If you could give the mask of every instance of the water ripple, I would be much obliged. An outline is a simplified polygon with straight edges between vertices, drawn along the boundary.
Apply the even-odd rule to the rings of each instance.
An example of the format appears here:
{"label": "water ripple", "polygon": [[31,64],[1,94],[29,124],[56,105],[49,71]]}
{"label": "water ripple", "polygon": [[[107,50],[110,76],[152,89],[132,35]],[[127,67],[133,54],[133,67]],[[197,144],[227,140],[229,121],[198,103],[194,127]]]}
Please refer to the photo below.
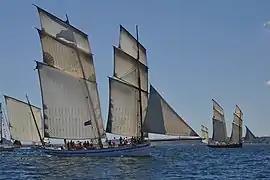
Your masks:
{"label": "water ripple", "polygon": [[226,180],[257,179],[270,179],[270,170],[268,167],[270,160],[270,145],[247,145],[240,149],[211,149],[201,145],[195,146],[189,145],[173,144],[169,145],[161,144],[156,146],[153,153],[153,157],[141,158],[87,158],[81,157],[75,158],[69,158],[48,156],[39,151],[34,151],[24,150],[12,152],[4,152],[0,153],[0,162],[1,164],[0,179],[46,179],[50,180],[59,179],[71,180],[76,179],[92,179],[105,180],[109,179],[118,180],[131,180],[135,179],[142,180],[152,180],[182,179],[186,180],[190,179],[203,180],[207,179],[211,180],[222,179]]}

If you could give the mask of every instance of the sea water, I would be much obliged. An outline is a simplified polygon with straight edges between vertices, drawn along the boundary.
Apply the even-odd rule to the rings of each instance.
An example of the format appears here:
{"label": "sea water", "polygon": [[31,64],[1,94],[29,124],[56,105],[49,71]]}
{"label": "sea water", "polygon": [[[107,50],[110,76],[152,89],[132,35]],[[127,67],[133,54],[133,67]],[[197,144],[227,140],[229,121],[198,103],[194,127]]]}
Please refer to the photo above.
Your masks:
{"label": "sea water", "polygon": [[50,156],[43,153],[39,150],[17,150],[13,152],[0,152],[0,179],[46,179],[50,180],[57,179],[62,179],[66,180],[73,179],[97,179],[128,180],[132,179],[145,180],[183,179],[184,180],[194,179],[199,180],[207,179],[212,180],[249,179],[253,180],[260,179],[270,179],[270,145],[244,145],[243,148],[235,149],[213,149],[201,144],[181,144],[175,142],[171,143],[155,143],[153,150],[152,157],[136,158],[127,158],[123,157],[111,158],[107,158],[61,157]]}

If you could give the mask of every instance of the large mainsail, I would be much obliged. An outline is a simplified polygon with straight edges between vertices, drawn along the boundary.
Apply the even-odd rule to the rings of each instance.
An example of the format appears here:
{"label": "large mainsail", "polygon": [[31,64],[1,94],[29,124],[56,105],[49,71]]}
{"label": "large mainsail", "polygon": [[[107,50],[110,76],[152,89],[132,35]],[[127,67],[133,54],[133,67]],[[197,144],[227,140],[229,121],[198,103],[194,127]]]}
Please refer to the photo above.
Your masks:
{"label": "large mainsail", "polygon": [[[139,94],[141,94],[142,118],[144,120],[147,107],[148,97],[148,72],[146,50],[140,43],[139,46],[139,63],[137,58],[138,50],[137,41],[124,27],[120,25],[120,36],[119,47],[114,47],[114,73],[113,78],[109,78],[109,114],[107,124],[106,132],[110,133],[119,134],[127,136],[131,136],[140,137],[140,128],[141,126],[139,122],[140,116],[138,112],[140,107],[139,98]],[[137,80],[140,78],[140,81]]]}
{"label": "large mainsail", "polygon": [[68,21],[64,21],[42,9],[37,6],[39,14],[42,30],[38,30],[42,46],[43,56],[43,62],[47,64],[37,62],[37,68],[38,66],[43,103],[46,137],[70,139],[99,139],[99,143],[101,144],[101,137],[105,136],[104,131],[99,98],[92,53],[88,39],[87,34],[70,25]]}
{"label": "large mainsail", "polygon": [[150,86],[150,91],[149,102],[145,120],[143,126],[143,130],[144,132],[160,134],[176,136],[199,136],[171,107],[163,98],[151,84]]}
{"label": "large mainsail", "polygon": [[223,108],[213,99],[212,98],[213,104],[213,119],[212,117],[213,125],[213,131],[212,140],[214,141],[223,142],[227,141],[227,133],[225,119]]}
{"label": "large mainsail", "polygon": [[202,139],[206,142],[208,142],[209,137],[208,134],[208,128],[206,126],[202,125],[201,126],[201,135]]}
{"label": "large mainsail", "polygon": [[232,131],[230,139],[230,142],[235,143],[240,143],[242,136],[242,124],[243,114],[240,108],[236,104],[235,114],[234,112],[234,117],[232,125]]}
{"label": "large mainsail", "polygon": [[256,139],[256,137],[246,125],[246,134],[244,138],[244,141],[252,141]]}
{"label": "large mainsail", "polygon": [[[27,103],[17,99],[4,95],[5,100],[7,109],[7,113],[11,128],[11,134],[13,139],[16,140],[30,142],[40,142],[40,138],[35,124],[34,119],[31,113],[30,107]],[[39,131],[42,132],[43,130],[42,126],[42,122],[41,109],[35,106],[31,105]]]}

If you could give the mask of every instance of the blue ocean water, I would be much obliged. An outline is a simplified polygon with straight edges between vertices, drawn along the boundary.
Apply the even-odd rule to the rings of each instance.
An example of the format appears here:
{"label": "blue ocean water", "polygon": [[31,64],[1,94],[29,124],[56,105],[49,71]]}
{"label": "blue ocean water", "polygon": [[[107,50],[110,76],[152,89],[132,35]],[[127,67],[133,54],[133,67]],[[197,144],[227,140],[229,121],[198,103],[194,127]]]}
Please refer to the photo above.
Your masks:
{"label": "blue ocean water", "polygon": [[77,157],[69,158],[49,156],[44,154],[38,150],[33,151],[29,150],[21,150],[13,152],[0,152],[0,179],[47,179],[51,180],[56,179],[63,179],[67,180],[76,179],[95,179],[130,180],[134,179],[143,180],[149,180],[181,179],[185,180],[194,179],[198,180],[207,179],[219,180],[256,179],[270,179],[270,145],[246,145],[241,149],[211,149],[204,145],[198,145],[171,143],[158,143],[153,150],[153,156],[144,158],[90,158]]}

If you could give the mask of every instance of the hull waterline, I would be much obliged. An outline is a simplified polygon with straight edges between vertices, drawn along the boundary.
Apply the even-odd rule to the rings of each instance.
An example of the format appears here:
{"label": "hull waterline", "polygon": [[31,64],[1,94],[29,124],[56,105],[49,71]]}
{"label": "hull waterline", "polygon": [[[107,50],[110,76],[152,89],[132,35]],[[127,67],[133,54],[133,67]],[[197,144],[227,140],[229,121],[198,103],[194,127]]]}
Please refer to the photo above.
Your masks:
{"label": "hull waterline", "polygon": [[242,143],[238,143],[240,144],[208,144],[207,146],[211,148],[242,148]]}
{"label": "hull waterline", "polygon": [[136,157],[151,156],[151,145],[147,143],[143,144],[140,144],[132,146],[133,145],[128,146],[112,148],[108,148],[91,150],[60,150],[48,148],[45,148],[43,149],[44,153],[51,155],[60,156],[69,156],[67,157],[74,156],[101,157]]}
{"label": "hull waterline", "polygon": [[15,147],[0,147],[0,152],[10,151],[14,151]]}

